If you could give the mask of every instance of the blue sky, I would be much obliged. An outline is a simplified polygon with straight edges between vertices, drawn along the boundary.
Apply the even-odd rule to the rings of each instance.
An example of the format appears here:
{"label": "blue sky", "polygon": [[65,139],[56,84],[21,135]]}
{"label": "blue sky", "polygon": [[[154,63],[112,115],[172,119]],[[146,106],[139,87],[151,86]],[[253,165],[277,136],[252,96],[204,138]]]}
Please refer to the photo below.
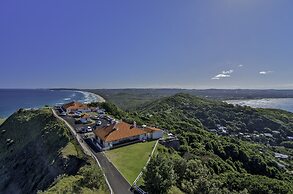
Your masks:
{"label": "blue sky", "polygon": [[33,0],[5,0],[0,2],[0,63],[1,67],[0,88],[42,88],[59,87],[92,88],[164,87],[181,88],[293,88],[293,35],[293,0],[159,0],[146,1],[130,0],[119,1],[89,0],[85,1],[75,0],[49,0],[45,1]]}

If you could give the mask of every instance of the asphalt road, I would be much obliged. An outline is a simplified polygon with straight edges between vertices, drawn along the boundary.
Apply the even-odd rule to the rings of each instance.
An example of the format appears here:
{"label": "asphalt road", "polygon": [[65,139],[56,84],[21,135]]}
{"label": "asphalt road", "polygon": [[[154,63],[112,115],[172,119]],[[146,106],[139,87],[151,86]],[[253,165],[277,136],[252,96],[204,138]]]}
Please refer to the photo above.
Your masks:
{"label": "asphalt road", "polygon": [[[79,129],[85,126],[91,126],[93,129],[95,125],[94,123],[89,125],[81,124],[75,124],[75,119],[70,116],[62,116],[62,118],[68,122],[71,126],[75,128],[75,130]],[[101,128],[106,126],[109,122],[105,119],[101,118],[102,119],[98,119],[103,123],[101,125],[96,128]]]}
{"label": "asphalt road", "polygon": [[[114,194],[133,194],[130,190],[131,185],[129,184],[116,168],[106,157],[103,152],[100,152],[90,139],[85,140],[83,141],[79,134],[76,133],[76,128],[74,127],[80,127],[76,125],[75,126],[73,118],[65,117],[62,118],[57,115],[53,110],[54,115],[59,119],[63,119],[71,130],[74,135],[77,139],[84,150],[86,152],[93,154],[97,157],[99,163],[102,168],[107,179],[112,189]],[[102,120],[102,125],[107,124],[107,120]],[[87,144],[88,146],[84,145]]]}
{"label": "asphalt road", "polygon": [[112,163],[110,163],[108,159],[106,157],[103,152],[97,152],[99,153],[95,153],[95,155],[98,159],[109,182],[114,193],[115,194],[132,194],[132,192],[130,190],[130,185],[119,172]]}
{"label": "asphalt road", "polygon": [[102,151],[101,153],[100,151],[93,143],[90,139],[85,140],[85,141],[89,146],[94,154],[97,158],[102,168],[114,193],[115,194],[131,194],[133,193],[129,190],[131,186],[120,173],[116,168],[107,158]]}

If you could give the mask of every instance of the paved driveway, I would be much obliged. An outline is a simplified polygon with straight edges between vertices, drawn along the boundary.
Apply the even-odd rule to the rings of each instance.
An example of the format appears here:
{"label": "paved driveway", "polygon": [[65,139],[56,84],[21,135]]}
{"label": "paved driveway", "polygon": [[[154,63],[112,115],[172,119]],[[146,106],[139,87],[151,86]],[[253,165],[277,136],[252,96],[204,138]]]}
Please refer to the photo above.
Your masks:
{"label": "paved driveway", "polygon": [[106,157],[103,152],[99,152],[95,154],[98,159],[110,184],[113,190],[114,194],[131,194],[133,193],[129,190],[131,186],[130,185],[119,172],[113,165],[113,164],[109,162],[109,161]]}
{"label": "paved driveway", "polygon": [[59,119],[65,121],[66,124],[70,129],[72,133],[76,138],[86,154],[89,155],[94,154],[98,160],[110,185],[112,189],[114,194],[131,194],[133,193],[129,190],[131,186],[119,172],[115,167],[113,164],[111,164],[102,151],[101,153],[92,142],[92,141],[88,139],[84,141],[82,139],[79,134],[76,133],[76,129],[72,126],[76,126],[72,122],[72,120],[69,120],[59,117],[54,110],[52,110],[54,115]]}
{"label": "paved driveway", "polygon": [[97,158],[103,170],[114,193],[115,194],[131,194],[133,193],[129,190],[131,186],[120,173],[115,167],[107,158],[104,154],[104,153],[99,151],[99,149],[95,146],[91,140],[87,139],[86,142],[89,146],[94,154]]}

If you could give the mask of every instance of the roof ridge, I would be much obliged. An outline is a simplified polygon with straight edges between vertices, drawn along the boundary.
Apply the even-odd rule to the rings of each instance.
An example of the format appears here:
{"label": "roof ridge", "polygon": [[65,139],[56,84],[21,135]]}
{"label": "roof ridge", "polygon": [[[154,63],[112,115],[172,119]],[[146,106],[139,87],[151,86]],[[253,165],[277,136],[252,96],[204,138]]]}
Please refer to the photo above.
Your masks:
{"label": "roof ridge", "polygon": [[[106,128],[111,127],[112,128],[107,135],[105,135],[105,138],[107,138],[112,132],[116,130],[115,128],[116,124],[112,124],[109,126],[105,127]],[[112,127],[111,125],[112,125],[114,126]]]}

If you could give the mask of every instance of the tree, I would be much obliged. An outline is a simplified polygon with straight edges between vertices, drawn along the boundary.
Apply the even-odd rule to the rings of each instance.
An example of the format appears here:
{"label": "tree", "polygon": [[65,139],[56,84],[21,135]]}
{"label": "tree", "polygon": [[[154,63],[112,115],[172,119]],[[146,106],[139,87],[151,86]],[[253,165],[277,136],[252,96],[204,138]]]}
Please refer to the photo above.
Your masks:
{"label": "tree", "polygon": [[147,191],[152,194],[165,194],[171,188],[174,183],[175,179],[175,174],[174,172],[172,163],[170,159],[159,155],[158,155],[153,158],[152,158],[147,166],[143,177],[145,182],[145,186]]}
{"label": "tree", "polygon": [[186,170],[184,179],[181,184],[181,189],[187,193],[196,194],[194,193],[206,194],[210,192],[210,190],[216,187],[218,183],[212,180],[212,176],[208,169],[205,165],[203,165],[201,161],[197,160],[191,160],[187,162],[187,168]]}
{"label": "tree", "polygon": [[88,165],[86,166],[81,168],[78,174],[82,175],[83,177],[80,181],[80,185],[87,187],[91,189],[97,189],[101,188],[102,185],[103,187],[103,182],[104,178],[103,174],[100,168],[95,167],[97,166],[92,165]]}
{"label": "tree", "polygon": [[174,171],[177,176],[177,184],[180,185],[181,185],[182,182],[185,176],[185,175],[187,168],[187,162],[184,158],[183,160],[181,157],[179,158],[174,159]]}
{"label": "tree", "polygon": [[121,119],[125,114],[125,112],[124,112],[114,104],[110,102],[102,102],[104,103],[100,103],[101,108],[105,109],[107,113],[108,113],[119,119]]}

